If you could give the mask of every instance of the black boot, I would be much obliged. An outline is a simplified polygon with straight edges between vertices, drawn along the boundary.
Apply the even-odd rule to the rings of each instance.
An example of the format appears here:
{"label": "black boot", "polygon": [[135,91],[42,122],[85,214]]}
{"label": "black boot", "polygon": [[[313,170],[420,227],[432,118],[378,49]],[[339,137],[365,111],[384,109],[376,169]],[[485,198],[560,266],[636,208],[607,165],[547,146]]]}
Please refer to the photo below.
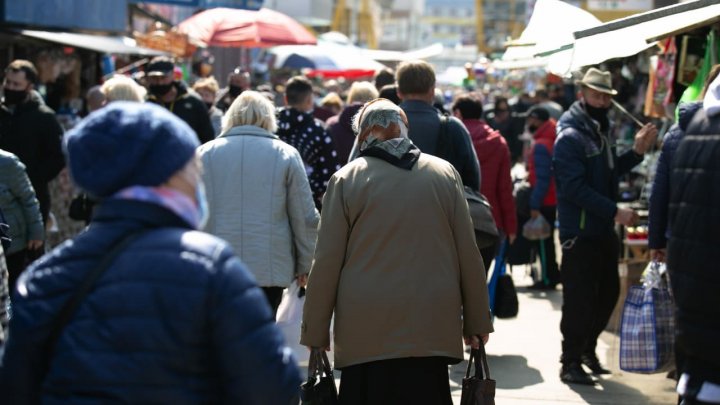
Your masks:
{"label": "black boot", "polygon": [[592,355],[588,354],[581,356],[582,363],[586,366],[591,370],[592,374],[596,375],[611,374],[610,370],[604,368],[599,361],[596,355],[592,354]]}
{"label": "black boot", "polygon": [[564,364],[563,365],[560,372],[560,380],[566,383],[571,383],[587,385],[594,385],[596,381],[582,368],[581,363],[575,362]]}

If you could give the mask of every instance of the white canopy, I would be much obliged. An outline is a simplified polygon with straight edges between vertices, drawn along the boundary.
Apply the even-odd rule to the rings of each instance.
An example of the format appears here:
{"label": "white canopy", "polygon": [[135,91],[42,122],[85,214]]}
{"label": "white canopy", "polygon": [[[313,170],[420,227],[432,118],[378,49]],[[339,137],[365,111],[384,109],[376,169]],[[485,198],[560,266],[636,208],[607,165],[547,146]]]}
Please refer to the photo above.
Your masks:
{"label": "white canopy", "polygon": [[717,0],[701,0],[671,6],[647,12],[616,20],[591,29],[575,32],[574,52],[572,64],[573,68],[597,64],[610,59],[634,55],[654,45],[656,39],[672,35],[687,29],[708,25],[720,19],[720,5]]}
{"label": "white canopy", "polygon": [[501,59],[492,63],[496,68],[503,69],[530,67],[544,67],[551,66],[562,74],[566,72],[572,56],[570,52],[560,53],[556,52],[550,57],[537,55],[554,50],[574,41],[573,32],[601,25],[601,21],[587,11],[559,0],[538,0],[527,26],[518,39],[512,42]]}

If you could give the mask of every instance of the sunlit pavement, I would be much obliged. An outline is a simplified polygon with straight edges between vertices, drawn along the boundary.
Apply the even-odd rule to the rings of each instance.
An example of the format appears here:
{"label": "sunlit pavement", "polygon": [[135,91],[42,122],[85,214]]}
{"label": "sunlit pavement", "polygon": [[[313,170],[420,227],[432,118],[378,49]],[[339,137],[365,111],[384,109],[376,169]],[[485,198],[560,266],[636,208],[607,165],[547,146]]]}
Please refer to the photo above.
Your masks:
{"label": "sunlit pavement", "polygon": [[[615,334],[604,332],[598,345],[598,355],[602,363],[613,371],[612,375],[603,377],[597,386],[567,385],[559,380],[559,360],[561,352],[561,334],[559,328],[561,315],[562,293],[559,289],[553,292],[536,292],[522,287],[532,284],[525,266],[516,266],[513,274],[519,297],[519,316],[514,319],[495,321],[495,330],[487,347],[491,377],[497,381],[496,403],[500,405],[525,404],[589,404],[628,405],[649,404],[668,405],[677,403],[673,381],[665,377],[665,373],[649,375],[627,373],[619,370],[618,361],[619,337]],[[451,368],[450,373],[454,404],[460,404],[461,382],[467,365],[465,361]]]}
{"label": "sunlit pavement", "polygon": [[[517,318],[505,320],[496,319],[494,332],[487,347],[491,377],[497,381],[496,401],[497,405],[554,404],[631,405],[673,405],[677,403],[672,380],[666,378],[665,373],[649,375],[627,373],[619,370],[618,363],[619,338],[615,334],[604,332],[598,345],[598,355],[604,365],[613,371],[612,375],[604,376],[596,386],[566,385],[559,380],[559,360],[561,352],[561,336],[559,328],[561,315],[562,293],[560,289],[552,292],[537,292],[524,288],[532,283],[525,266],[516,266],[513,274],[519,297],[519,314]],[[450,368],[450,381],[454,404],[460,404],[461,384],[468,363],[464,361]],[[296,346],[295,350],[301,359],[301,367],[305,373],[307,367],[307,348]],[[340,372],[336,371],[335,375],[338,388]]]}

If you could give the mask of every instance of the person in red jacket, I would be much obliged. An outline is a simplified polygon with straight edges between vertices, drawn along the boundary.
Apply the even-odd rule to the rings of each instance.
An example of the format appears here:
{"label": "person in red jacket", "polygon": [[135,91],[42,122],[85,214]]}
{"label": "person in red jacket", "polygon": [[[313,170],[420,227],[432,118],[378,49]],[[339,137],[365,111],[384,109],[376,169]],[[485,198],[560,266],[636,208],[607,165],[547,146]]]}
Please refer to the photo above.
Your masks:
{"label": "person in red jacket", "polygon": [[[470,95],[462,95],[455,100],[452,106],[452,113],[462,121],[469,131],[472,141],[481,169],[481,186],[480,191],[488,200],[492,206],[494,219],[503,240],[506,235],[512,245],[516,237],[517,221],[515,204],[512,193],[511,164],[510,153],[507,143],[501,134],[492,128],[482,119],[483,113],[482,104],[480,100]],[[496,253],[497,246],[481,249],[482,256],[487,271]]]}
{"label": "person in red jacket", "polygon": [[530,198],[530,215],[534,219],[542,215],[550,225],[551,233],[550,237],[538,242],[544,245],[540,248],[543,277],[529,288],[531,289],[552,290],[560,283],[560,275],[555,253],[554,236],[557,202],[555,184],[552,172],[552,162],[553,148],[556,136],[556,121],[550,117],[549,111],[542,107],[534,107],[528,113],[526,122],[528,129],[533,134],[533,139],[527,161],[529,180],[532,190]]}

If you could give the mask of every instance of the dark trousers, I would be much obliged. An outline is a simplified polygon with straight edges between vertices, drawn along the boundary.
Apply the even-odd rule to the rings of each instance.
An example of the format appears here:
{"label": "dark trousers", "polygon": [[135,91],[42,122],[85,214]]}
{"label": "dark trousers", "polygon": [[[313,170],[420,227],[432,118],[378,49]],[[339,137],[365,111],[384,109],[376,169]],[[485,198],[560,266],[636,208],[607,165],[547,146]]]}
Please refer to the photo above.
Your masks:
{"label": "dark trousers", "polygon": [[597,339],[607,324],[618,299],[619,291],[618,261],[619,251],[617,235],[613,232],[604,237],[585,239],[578,238],[574,240],[563,241],[563,252],[561,272],[563,287],[563,298],[561,330],[563,336],[562,349],[562,363],[578,362],[583,354],[595,354]]}
{"label": "dark trousers", "polygon": [[404,358],[376,361],[342,368],[339,396],[339,405],[396,405],[413,404],[452,405],[450,390],[447,359],[428,357],[422,358]]}
{"label": "dark trousers", "polygon": [[275,317],[276,314],[281,301],[284,288],[282,287],[261,287],[271,308]]}
{"label": "dark trousers", "polygon": [[[557,285],[561,281],[558,263],[557,264],[554,239],[556,215],[556,206],[544,206],[540,208],[540,212],[550,225],[551,229],[551,237],[538,242],[544,244],[545,256],[545,270],[549,285]],[[540,254],[540,250],[538,246],[538,255]]]}

